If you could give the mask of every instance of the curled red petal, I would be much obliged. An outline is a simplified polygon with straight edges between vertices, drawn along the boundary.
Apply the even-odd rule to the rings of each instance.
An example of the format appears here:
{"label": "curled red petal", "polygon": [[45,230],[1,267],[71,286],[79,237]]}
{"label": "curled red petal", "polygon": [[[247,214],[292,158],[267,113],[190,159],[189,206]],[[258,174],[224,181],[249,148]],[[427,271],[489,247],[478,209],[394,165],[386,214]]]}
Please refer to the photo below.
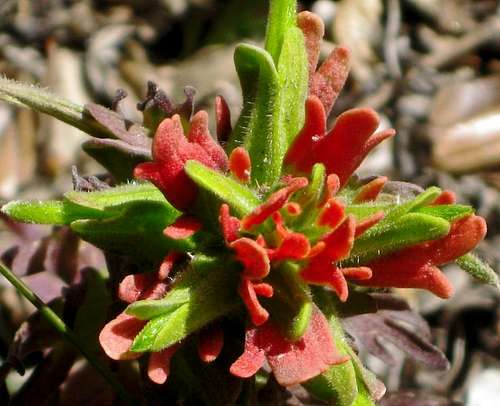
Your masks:
{"label": "curled red petal", "polygon": [[308,182],[306,178],[301,177],[297,178],[293,178],[288,185],[272,194],[265,203],[259,206],[241,220],[242,227],[247,230],[262,223],[274,213],[283,207],[287,202],[290,196],[297,191],[307,186]]}
{"label": "curled red petal", "polygon": [[200,111],[195,114],[191,120],[191,127],[188,136],[189,141],[198,145],[201,146],[206,153],[216,165],[218,169],[225,170],[227,169],[228,159],[224,150],[212,137],[209,132],[208,125],[208,114],[204,111]]}
{"label": "curled red petal", "polygon": [[246,278],[257,279],[262,279],[270,272],[270,262],[266,250],[255,241],[246,237],[242,237],[230,243],[230,247],[236,251],[237,258],[244,266],[243,274]]}
{"label": "curled red petal", "polygon": [[332,262],[347,258],[354,243],[354,238],[356,225],[354,216],[348,215],[340,225],[335,230],[323,237],[322,241],[327,245],[319,256],[320,257],[329,261]]}
{"label": "curled red petal", "polygon": [[238,292],[244,303],[248,311],[253,324],[257,326],[261,325],[267,321],[269,317],[269,314],[266,309],[263,308],[258,299],[254,288],[254,284],[247,278],[242,278],[241,282],[238,289]]}
{"label": "curled red petal", "polygon": [[285,206],[284,208],[289,215],[292,216],[297,216],[301,214],[302,210],[301,205],[295,202],[288,202]]}
{"label": "curled red petal", "polygon": [[317,72],[313,75],[310,87],[310,94],[318,97],[321,101],[324,107],[327,117],[330,112],[332,107],[345,83],[348,77],[349,69],[350,52],[346,47],[339,46],[334,49],[320,67]]}
{"label": "curled red petal", "polygon": [[273,296],[274,292],[273,286],[267,283],[254,283],[253,286],[256,295],[265,297],[270,298]]}
{"label": "curled red petal", "polygon": [[366,145],[370,137],[377,128],[379,124],[379,116],[374,110],[367,108],[356,108],[342,113],[337,119],[334,126],[327,136],[321,139],[315,144],[313,153],[316,161],[324,164],[328,174],[335,173],[340,178],[340,185],[344,185],[348,179],[361,163],[364,158],[369,151]]}
{"label": "curled red petal", "polygon": [[343,273],[344,277],[348,279],[359,280],[366,280],[371,278],[372,276],[372,270],[368,267],[353,267],[349,268],[341,268],[341,272]]}
{"label": "curled red petal", "polygon": [[219,222],[221,226],[221,230],[226,244],[228,244],[232,242],[238,238],[239,231],[240,227],[240,223],[239,219],[230,215],[230,207],[225,203],[221,205],[219,217]]}
{"label": "curled red petal", "polygon": [[215,99],[216,130],[217,137],[220,142],[225,142],[227,141],[232,130],[231,125],[231,120],[230,111],[226,101],[223,97],[219,95]]}
{"label": "curled red petal", "polygon": [[303,11],[297,15],[297,25],[303,33],[308,57],[309,77],[309,82],[312,83],[313,74],[315,73],[319,58],[321,41],[324,35],[324,24],[320,17],[313,13],[307,11]]}
{"label": "curled red petal", "polygon": [[325,242],[321,241],[320,241],[316,243],[311,249],[308,256],[310,258],[314,257],[320,254],[326,247],[326,246]]}
{"label": "curled red petal", "polygon": [[368,183],[362,186],[360,190],[357,194],[354,199],[354,203],[358,203],[372,201],[376,199],[387,182],[388,178],[384,176],[381,176],[374,179]]}
{"label": "curled red petal", "polygon": [[385,213],[383,211],[379,211],[367,217],[358,223],[356,225],[355,234],[355,238],[356,238],[360,236],[366,231],[373,226],[383,219],[385,217]]}
{"label": "curled red petal", "polygon": [[250,180],[251,170],[251,161],[250,156],[248,152],[245,148],[241,147],[236,147],[231,153],[229,159],[229,169],[234,176],[239,180],[246,183]]}
{"label": "curled red petal", "polygon": [[201,331],[198,337],[198,352],[200,359],[204,362],[209,363],[214,361],[219,355],[222,349],[224,341],[224,333],[220,325],[214,324]]}
{"label": "curled red petal", "polygon": [[175,240],[186,239],[193,235],[197,232],[202,228],[202,224],[195,218],[190,216],[181,216],[172,224],[164,229],[163,234],[168,237]]}
{"label": "curled red petal", "polygon": [[285,163],[288,165],[294,165],[299,171],[308,172],[310,171],[315,162],[314,157],[312,154],[313,146],[326,132],[326,117],[323,105],[317,96],[309,96],[305,104],[305,121],[302,129],[294,140],[285,157]]}
{"label": "curled red petal", "polygon": [[150,354],[148,365],[148,376],[151,381],[157,384],[161,384],[165,383],[167,379],[170,372],[170,365],[171,359],[179,347],[179,345],[174,345],[158,352],[154,352]]}
{"label": "curled red petal", "polygon": [[157,272],[147,272],[143,273],[131,275],[127,275],[121,282],[118,289],[118,297],[122,300],[128,303],[132,303],[140,299],[144,292],[148,290],[154,284],[159,281]]}
{"label": "curled red petal", "polygon": [[256,374],[258,370],[262,367],[265,361],[265,354],[264,349],[259,347],[257,344],[257,336],[258,330],[254,328],[251,328],[247,330],[245,338],[245,345],[243,354],[230,366],[230,373],[241,378],[247,378]]}
{"label": "curled red petal", "polygon": [[445,205],[452,204],[456,203],[456,195],[453,191],[447,190],[445,190],[436,198],[432,204],[433,205]]}
{"label": "curled red petal", "polygon": [[105,353],[111,358],[115,360],[125,360],[136,359],[142,355],[142,354],[129,351],[135,337],[139,333],[146,323],[146,321],[139,320],[125,313],[121,313],[117,317],[106,324],[99,334],[99,341]]}
{"label": "curled red petal", "polygon": [[137,179],[146,180],[150,181],[156,185],[159,189],[163,190],[164,188],[160,172],[160,165],[155,162],[145,162],[137,165],[134,169],[134,177]]}
{"label": "curled red petal", "polygon": [[335,228],[341,223],[345,216],[344,207],[342,203],[338,199],[330,198],[323,207],[321,212],[317,220],[318,225],[327,227]]}

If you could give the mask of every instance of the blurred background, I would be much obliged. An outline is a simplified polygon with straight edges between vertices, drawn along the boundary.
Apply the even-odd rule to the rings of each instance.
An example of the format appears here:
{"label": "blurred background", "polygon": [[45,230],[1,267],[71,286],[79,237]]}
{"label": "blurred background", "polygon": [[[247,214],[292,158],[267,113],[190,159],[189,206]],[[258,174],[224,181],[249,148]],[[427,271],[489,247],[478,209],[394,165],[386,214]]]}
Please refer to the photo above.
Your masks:
{"label": "blurred background", "polygon": [[[397,134],[393,141],[382,143],[363,165],[361,174],[388,174],[395,180],[411,181],[423,187],[433,184],[456,191],[460,203],[472,204],[489,225],[488,238],[479,246],[479,253],[496,271],[500,267],[500,4],[493,0],[319,0],[300,2],[300,8],[315,11],[324,21],[327,31],[321,55],[326,56],[336,42],[352,49],[352,68],[349,80],[335,107],[332,117],[348,108],[368,105],[380,113],[384,127],[395,127]],[[139,119],[136,104],[146,96],[146,81],[153,80],[174,100],[182,101],[184,85],[196,88],[196,107],[213,111],[214,96],[223,94],[236,118],[241,104],[240,91],[232,60],[234,45],[242,41],[262,43],[268,2],[261,0],[0,0],[0,74],[20,81],[38,83],[79,104],[93,101],[110,106],[117,89],[124,89],[129,96],[121,103],[122,112],[130,119]],[[445,302],[422,292],[401,292],[430,322],[439,347],[445,351],[451,362],[451,369],[445,373],[429,370],[407,360],[394,348],[394,365],[388,366],[373,358],[367,360],[368,364],[399,397],[386,396],[383,405],[489,405],[500,404],[500,295],[493,287],[477,285],[464,273],[450,266],[446,271],[458,291],[453,299]],[[52,198],[71,188],[71,165],[76,164],[80,173],[86,175],[102,173],[102,169],[80,151],[80,144],[88,137],[75,129],[48,117],[0,103],[0,201],[22,198]],[[32,308],[16,306],[21,302],[1,280],[0,289],[0,351],[3,359],[14,332]],[[9,235],[0,227],[1,253],[11,241]],[[417,392],[428,403],[413,400]]]}

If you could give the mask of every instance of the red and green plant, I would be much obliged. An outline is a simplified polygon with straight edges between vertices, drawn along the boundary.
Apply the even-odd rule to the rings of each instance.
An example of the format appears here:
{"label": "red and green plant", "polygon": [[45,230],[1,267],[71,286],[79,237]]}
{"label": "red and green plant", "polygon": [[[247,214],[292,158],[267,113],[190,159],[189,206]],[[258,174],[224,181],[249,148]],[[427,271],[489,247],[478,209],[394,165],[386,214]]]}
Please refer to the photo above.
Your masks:
{"label": "red and green plant", "polygon": [[[285,388],[300,383],[315,397],[340,405],[369,405],[384,396],[384,385],[360,362],[352,339],[388,362],[391,358],[377,340],[379,335],[398,345],[411,356],[431,366],[445,368],[448,361],[430,342],[427,330],[420,334],[393,321],[399,319],[420,326],[422,321],[399,299],[387,293],[387,288],[423,288],[444,299],[453,295],[453,287],[438,266],[454,261],[482,282],[497,284],[495,273],[470,253],[486,234],[486,222],[468,206],[456,204],[454,193],[433,187],[426,190],[382,176],[360,179],[354,173],[368,153],[382,141],[395,135],[394,130],[380,130],[378,113],[366,107],[349,110],[338,116],[330,130],[326,126],[331,109],[348,76],[349,50],[337,46],[317,69],[323,26],[320,19],[310,12],[295,13],[295,0],[272,0],[264,48],[243,44],[236,48],[234,59],[243,95],[243,108],[232,128],[229,108],[221,96],[215,100],[217,142],[209,133],[207,112],[194,110],[192,89],[186,89],[187,101],[177,106],[151,82],[146,100],[138,106],[144,117],[142,124],[127,121],[119,112],[94,104],[78,106],[37,89],[2,79],[0,98],[53,115],[93,136],[82,148],[108,170],[113,180],[107,183],[91,178],[76,177],[76,188],[57,201],[17,201],[6,204],[1,211],[15,221],[68,226],[82,239],[102,249],[108,259],[108,284],[118,300],[100,311],[113,313],[99,333],[100,346],[111,360],[148,359],[140,364],[151,381],[157,384],[175,382],[168,391],[174,398],[211,404],[254,402],[260,389],[273,380]],[[123,390],[98,353],[92,356],[93,362],[126,399]],[[1,271],[26,295],[32,294],[4,266]],[[58,315],[37,301],[42,313],[54,323],[63,323]],[[78,346],[78,337],[58,326]]]}

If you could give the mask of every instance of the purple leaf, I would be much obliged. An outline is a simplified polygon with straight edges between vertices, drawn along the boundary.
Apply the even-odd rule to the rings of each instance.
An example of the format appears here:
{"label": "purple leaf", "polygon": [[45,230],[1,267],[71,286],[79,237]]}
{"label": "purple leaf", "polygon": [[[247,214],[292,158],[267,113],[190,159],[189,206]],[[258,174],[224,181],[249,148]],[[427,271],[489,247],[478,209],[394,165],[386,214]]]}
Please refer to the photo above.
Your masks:
{"label": "purple leaf", "polygon": [[386,294],[371,294],[376,301],[379,311],[371,314],[361,314],[343,319],[344,326],[349,334],[353,336],[358,343],[362,345],[372,354],[390,365],[394,365],[395,361],[388,348],[384,345],[384,341],[389,341],[405,352],[412,358],[434,369],[446,369],[450,365],[443,353],[430,342],[431,336],[428,325],[422,317],[410,310],[405,301]]}
{"label": "purple leaf", "polygon": [[25,276],[21,278],[40,298],[43,302],[48,303],[53,300],[61,296],[62,296],[62,291],[66,284],[59,278],[54,274],[48,271],[45,271]]}

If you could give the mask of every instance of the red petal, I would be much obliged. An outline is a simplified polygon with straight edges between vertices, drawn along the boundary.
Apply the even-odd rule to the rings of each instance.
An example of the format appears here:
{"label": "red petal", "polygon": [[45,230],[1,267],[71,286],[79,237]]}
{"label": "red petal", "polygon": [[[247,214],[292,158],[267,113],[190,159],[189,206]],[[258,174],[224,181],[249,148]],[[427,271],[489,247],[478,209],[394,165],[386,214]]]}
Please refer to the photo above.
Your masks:
{"label": "red petal", "polygon": [[366,267],[353,267],[351,268],[342,268],[341,271],[343,273],[344,277],[348,279],[359,280],[366,280],[371,278],[372,276],[372,271],[370,268]]}
{"label": "red petal", "polygon": [[332,107],[344,85],[348,75],[349,67],[350,52],[347,48],[339,46],[334,49],[313,76],[310,88],[310,94],[318,97],[322,101],[327,117]]}
{"label": "red petal", "polygon": [[265,297],[270,298],[273,296],[274,292],[273,286],[267,283],[254,283],[253,286],[254,292],[255,290],[256,295]]}
{"label": "red petal", "polygon": [[272,260],[277,261],[285,259],[302,259],[308,256],[310,251],[310,245],[309,241],[305,235],[298,233],[291,233],[289,232],[283,240],[278,248],[274,250],[269,250],[269,258]]}
{"label": "red petal", "polygon": [[305,121],[304,126],[293,142],[286,155],[285,159],[285,163],[289,165],[293,165],[299,170],[305,172],[310,171],[315,162],[312,155],[313,145],[326,133],[326,117],[323,105],[319,99],[315,96],[309,96],[305,105]]}
{"label": "red petal", "polygon": [[231,242],[230,247],[236,251],[237,258],[244,266],[243,274],[246,278],[257,279],[262,279],[270,272],[270,262],[266,250],[255,241],[249,238],[243,237]]}
{"label": "red petal", "polygon": [[157,272],[146,272],[148,273],[143,273],[131,275],[126,276],[122,281],[119,286],[118,291],[118,297],[122,300],[128,303],[132,303],[140,299],[143,293],[147,290],[154,284],[159,281]]}
{"label": "red petal", "polygon": [[335,230],[325,236],[322,240],[327,245],[320,255],[321,258],[326,259],[331,262],[338,261],[347,258],[354,243],[355,227],[355,220],[353,216],[349,215],[345,219]]}
{"label": "red petal", "polygon": [[357,222],[355,233],[355,238],[359,237],[361,235],[370,228],[376,224],[380,221],[385,217],[385,215],[383,211],[379,211],[367,217],[358,223]]}
{"label": "red petal", "polygon": [[486,224],[483,218],[476,216],[470,216],[454,222],[447,236],[434,241],[409,247],[381,258],[368,265],[372,270],[373,274],[371,279],[362,282],[363,285],[381,287],[419,288],[429,290],[444,299],[452,295],[453,289],[450,283],[436,266],[449,262],[463,255],[473,249],[486,234]]}
{"label": "red petal", "polygon": [[255,291],[253,283],[247,278],[242,278],[238,291],[248,311],[253,324],[257,326],[261,325],[266,322],[269,317],[269,313],[262,306],[258,300],[257,295]]}
{"label": "red petal", "polygon": [[354,199],[354,203],[358,203],[372,201],[376,199],[384,186],[387,182],[389,178],[382,176],[374,179],[368,183],[362,186],[361,190],[359,191]]}
{"label": "red petal", "polygon": [[247,330],[245,338],[245,345],[243,354],[230,366],[230,373],[241,378],[247,378],[253,376],[263,365],[265,361],[265,351],[257,345],[257,336],[258,330],[254,328],[251,328]]}
{"label": "red petal", "polygon": [[224,98],[220,95],[215,98],[216,129],[217,138],[221,142],[225,142],[227,141],[232,130],[231,125],[230,111],[228,106]]}
{"label": "red petal", "polygon": [[348,297],[348,288],[346,280],[342,272],[333,264],[329,261],[321,258],[321,254],[311,259],[308,265],[300,271],[299,275],[306,283],[315,285],[328,286],[335,291],[342,302],[346,301]]}
{"label": "red petal", "polygon": [[195,114],[191,120],[191,127],[188,136],[188,140],[192,143],[200,145],[215,164],[217,165],[218,169],[225,170],[227,169],[228,159],[224,150],[210,135],[208,127],[208,114],[204,111],[200,111]]}
{"label": "red petal", "polygon": [[150,380],[157,384],[161,384],[165,383],[168,377],[170,370],[170,365],[171,359],[179,347],[179,345],[174,345],[161,351],[151,353],[148,364],[148,369],[147,373]]}
{"label": "red petal", "polygon": [[234,176],[239,180],[246,183],[250,180],[251,168],[251,160],[248,152],[245,148],[241,147],[236,147],[231,153],[229,159],[229,169]]}
{"label": "red petal", "polygon": [[137,165],[134,169],[134,177],[137,179],[148,180],[155,184],[159,189],[163,190],[163,186],[161,177],[160,172],[160,164],[153,162],[145,162]]}
{"label": "red petal", "polygon": [[111,358],[115,360],[125,360],[136,359],[143,354],[129,351],[135,337],[142,329],[146,323],[146,321],[139,320],[132,316],[122,313],[106,324],[99,334],[99,341],[105,353]]}
{"label": "red petal", "polygon": [[214,324],[203,330],[199,334],[198,348],[198,352],[199,356],[202,361],[207,363],[212,362],[218,357],[222,349],[224,341],[224,334],[222,328],[218,325]]}
{"label": "red petal", "polygon": [[303,11],[297,15],[297,25],[303,33],[305,41],[305,47],[308,55],[309,77],[311,83],[313,75],[315,73],[317,64],[319,59],[321,41],[324,34],[324,24],[320,17],[319,17],[313,13],[307,11]]}
{"label": "red petal", "polygon": [[167,255],[162,262],[160,266],[160,268],[158,272],[158,276],[159,280],[164,280],[167,278],[171,271],[176,261],[181,257],[180,253],[174,251],[168,254]]}
{"label": "red petal", "polygon": [[327,226],[333,228],[337,227],[341,222],[345,216],[343,204],[338,200],[334,198],[330,198],[326,203],[323,208],[321,213],[317,221],[318,225],[323,226]]}
{"label": "red petal", "polygon": [[253,211],[241,220],[242,227],[247,230],[254,226],[262,223],[269,217],[284,206],[291,195],[297,191],[307,186],[308,182],[307,178],[298,177],[300,178],[293,178],[287,186],[279,190],[271,195],[266,202],[259,206]]}
{"label": "red petal", "polygon": [[435,205],[445,205],[452,204],[456,203],[456,196],[454,192],[449,190],[445,190],[438,196],[432,204]]}
{"label": "red petal", "polygon": [[320,254],[326,247],[326,246],[325,242],[321,241],[320,241],[316,243],[311,249],[308,256],[310,258],[314,257]]}
{"label": "red petal", "polygon": [[222,234],[227,245],[232,242],[238,238],[239,231],[240,227],[240,223],[239,219],[230,215],[230,210],[228,204],[222,204],[220,209],[219,220],[220,225],[221,223]]}
{"label": "red petal", "polygon": [[340,180],[340,184],[344,185],[348,179],[361,163],[368,152],[365,145],[370,137],[377,128],[379,124],[379,119],[378,115],[374,110],[367,108],[357,108],[345,112],[338,117],[333,128],[326,137],[322,138],[314,147],[315,162],[322,162],[325,166],[328,174],[333,173],[337,174]]}
{"label": "red petal", "polygon": [[290,216],[296,216],[301,214],[302,210],[301,205],[295,202],[288,202],[284,207],[284,208]]}
{"label": "red petal", "polygon": [[166,227],[163,232],[164,235],[172,239],[177,240],[184,239],[188,238],[193,235],[197,232],[202,228],[202,224],[195,218],[190,216],[181,216],[171,225]]}

